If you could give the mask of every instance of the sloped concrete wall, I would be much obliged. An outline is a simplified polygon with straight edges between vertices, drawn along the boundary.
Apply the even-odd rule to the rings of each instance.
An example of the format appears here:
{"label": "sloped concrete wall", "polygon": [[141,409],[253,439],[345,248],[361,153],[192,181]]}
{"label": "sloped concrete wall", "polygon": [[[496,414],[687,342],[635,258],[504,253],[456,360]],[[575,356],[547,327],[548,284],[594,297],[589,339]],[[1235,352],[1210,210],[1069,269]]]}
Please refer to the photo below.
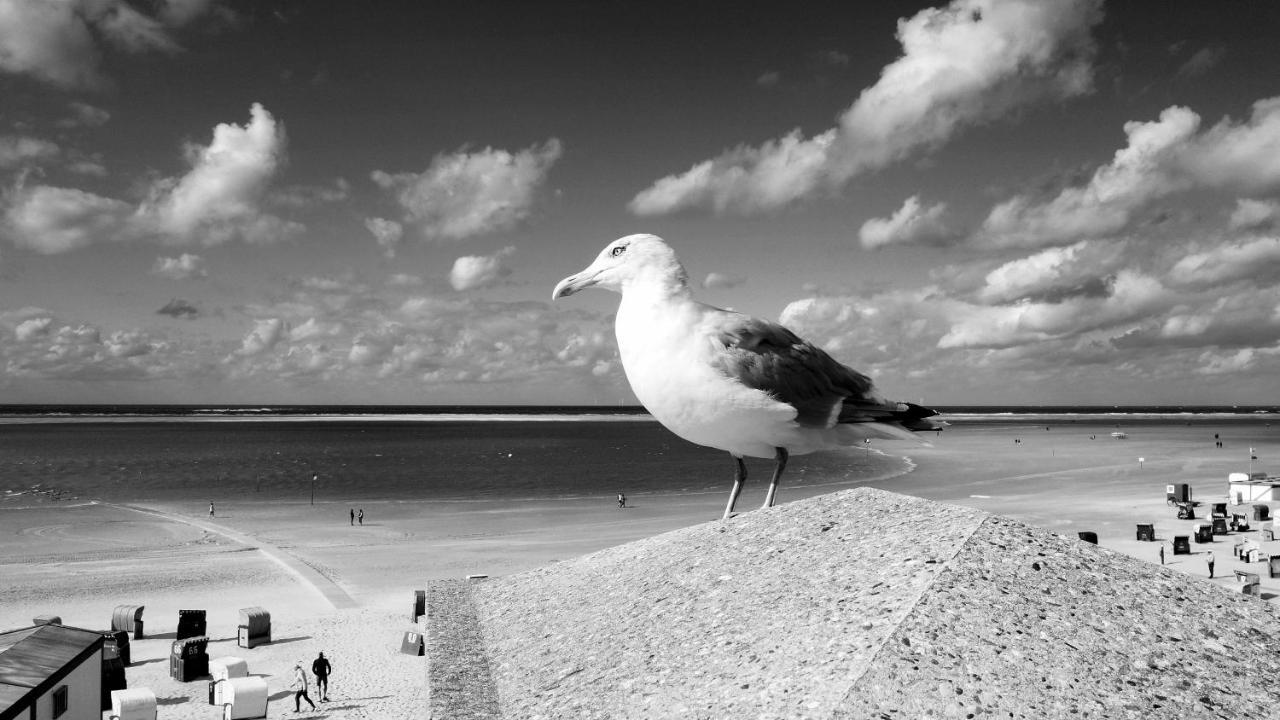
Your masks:
{"label": "sloped concrete wall", "polygon": [[1164,568],[1000,517],[992,517],[977,530],[883,647],[870,671],[851,689],[836,718],[923,718],[930,717],[1241,718],[1273,716],[1280,703],[1280,614],[1273,605]]}
{"label": "sloped concrete wall", "polygon": [[[1280,614],[1271,604],[1076,540],[980,512],[862,487],[657,536],[518,575],[471,585],[471,644],[482,644],[498,715],[505,718],[803,718],[1044,717],[1167,718],[1268,716],[1280,703]],[[441,649],[429,664],[447,664],[454,650]]]}
{"label": "sloped concrete wall", "polygon": [[714,522],[658,536],[475,587],[475,601],[504,718],[809,717],[828,716],[947,562],[986,517],[983,513],[891,494],[853,492],[742,515],[726,523]]}

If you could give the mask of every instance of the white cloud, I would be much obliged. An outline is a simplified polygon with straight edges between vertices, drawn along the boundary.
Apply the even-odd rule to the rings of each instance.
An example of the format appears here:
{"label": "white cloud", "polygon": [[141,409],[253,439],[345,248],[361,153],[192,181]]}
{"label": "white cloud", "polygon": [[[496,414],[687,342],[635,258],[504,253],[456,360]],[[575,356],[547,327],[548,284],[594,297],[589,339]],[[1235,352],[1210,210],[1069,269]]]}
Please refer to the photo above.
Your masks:
{"label": "white cloud", "polygon": [[457,258],[450,272],[450,283],[455,290],[460,291],[475,289],[491,285],[510,273],[503,263],[504,259],[515,252],[515,247],[509,246],[487,256],[465,256]]}
{"label": "white cloud", "polygon": [[[218,4],[220,0],[161,0],[159,14],[162,20],[170,26],[179,27],[186,25],[210,13]],[[230,11],[220,8],[224,16],[230,16]]]}
{"label": "white cloud", "polygon": [[716,272],[709,272],[702,282],[702,287],[708,289],[727,289],[739,286],[746,282],[746,278],[732,274]]}
{"label": "white cloud", "polygon": [[1002,247],[1034,247],[1064,243],[1116,233],[1132,225],[1137,213],[1154,201],[1180,192],[1202,188],[1226,189],[1251,194],[1266,193],[1280,188],[1280,97],[1257,101],[1248,122],[1238,124],[1226,119],[1199,135],[1200,117],[1190,109],[1174,106],[1163,111],[1157,121],[1125,123],[1129,145],[1116,153],[1111,163],[1098,169],[1086,185],[1064,189],[1048,202],[1038,202],[1022,194],[993,207],[976,239],[984,244]]}
{"label": "white cloud", "polygon": [[464,151],[436,156],[424,172],[391,174],[375,170],[371,176],[378,185],[394,194],[406,214],[405,222],[416,226],[425,240],[458,240],[512,228],[530,216],[537,191],[544,182],[550,169],[563,153],[561,143],[553,137],[541,146],[533,146],[513,154],[505,150],[489,148],[471,153]]}
{"label": "white cloud", "polygon": [[1195,53],[1178,69],[1177,74],[1183,77],[1197,77],[1208,73],[1222,61],[1226,54],[1225,48],[1218,46],[1211,46],[1200,49]]}
{"label": "white cloud", "polygon": [[382,218],[366,218],[364,222],[365,226],[374,237],[386,256],[390,259],[394,257],[403,236],[403,228],[400,223]]}
{"label": "white cloud", "polygon": [[120,0],[81,0],[80,14],[89,21],[103,38],[120,49],[134,53],[141,53],[154,50],[170,53],[177,52],[181,48],[158,20],[139,13],[128,4]]}
{"label": "white cloud", "polygon": [[197,255],[185,253],[177,257],[158,257],[152,268],[152,273],[169,279],[180,280],[207,277],[204,259]]}
{"label": "white cloud", "polygon": [[104,81],[99,70],[100,52],[87,23],[77,10],[79,3],[44,0],[0,0],[0,70],[8,73],[30,75],[37,79],[67,88],[100,86]]}
{"label": "white cloud", "polygon": [[390,287],[418,287],[423,285],[424,281],[420,276],[403,273],[397,273],[388,277],[385,284]]}
{"label": "white cloud", "polygon": [[42,139],[25,136],[4,135],[0,137],[0,169],[4,169],[30,165],[40,165],[57,158],[62,150],[57,144]]}
{"label": "white cloud", "polygon": [[1201,355],[1202,366],[1197,369],[1200,374],[1209,375],[1217,375],[1241,372],[1251,367],[1255,362],[1257,354],[1254,348],[1241,348],[1233,353],[1225,354],[1213,351],[1207,351]]}
{"label": "white cloud", "polygon": [[261,105],[254,104],[248,125],[221,124],[215,127],[211,145],[187,147],[193,167],[185,176],[153,182],[148,199],[137,206],[77,189],[48,186],[24,187],[20,185],[4,197],[6,228],[16,245],[47,253],[65,252],[97,242],[113,240],[158,239],[174,245],[197,243],[215,245],[237,237],[249,243],[260,244],[298,237],[305,229],[299,224],[264,212],[258,207],[267,187],[283,161],[284,131]]}
{"label": "white cloud", "polygon": [[330,185],[298,185],[282,188],[271,193],[269,200],[273,204],[293,208],[308,208],[322,205],[340,203],[350,198],[350,184],[344,178],[336,178]]}
{"label": "white cloud", "polygon": [[1030,256],[1009,261],[988,272],[977,295],[985,303],[1010,302],[1026,298],[1045,299],[1050,297],[1089,294],[1096,295],[1105,290],[1104,278],[1122,264],[1121,252],[1124,248],[1122,244],[1082,241],[1072,246],[1042,250]]}
{"label": "white cloud", "polygon": [[333,338],[343,333],[343,323],[322,321],[312,316],[305,322],[292,329],[289,334],[289,339],[294,342],[299,342],[313,340],[321,338]]}
{"label": "white cloud", "polygon": [[948,308],[952,327],[938,342],[939,348],[1001,348],[1078,335],[1084,332],[1146,317],[1152,312],[1167,307],[1173,295],[1155,278],[1130,270],[1122,270],[1117,275],[1107,295],[1102,297],[1080,295],[1069,297],[1059,302],[1039,301],[1024,301],[1009,305],[979,306],[956,302]]}
{"label": "white cloud", "polygon": [[114,331],[103,343],[105,350],[111,357],[120,358],[132,358],[146,355],[154,351],[154,345],[146,333],[138,330],[130,331]]}
{"label": "white cloud", "polygon": [[1000,118],[1016,108],[1040,100],[1075,96],[1091,90],[1093,45],[1089,32],[1102,16],[1097,0],[1034,2],[1030,0],[955,0],[947,8],[923,10],[912,18],[898,21],[898,36],[904,55],[884,68],[878,82],[864,91],[842,115],[838,126],[806,140],[798,130],[754,148],[742,146],[694,166],[685,173],[664,177],[634,197],[628,208],[638,215],[658,215],[696,207],[723,212],[749,213],[774,209],[821,192],[832,192],[857,175],[887,166],[919,150],[940,146],[965,128]]}
{"label": "white cloud", "polygon": [[20,190],[9,198],[9,207],[5,215],[5,224],[16,245],[45,254],[54,254],[81,248],[98,241],[115,239],[120,235],[132,210],[128,204],[75,189],[44,186]]}
{"label": "white cloud", "polygon": [[53,319],[49,317],[40,317],[25,320],[17,325],[15,332],[16,339],[20,342],[28,342],[36,338],[46,336],[49,332],[53,324]]}
{"label": "white cloud", "polygon": [[1268,284],[1274,284],[1280,275],[1280,238],[1264,237],[1220,245],[1205,251],[1189,254],[1179,260],[1171,269],[1169,275],[1171,280],[1181,286],[1196,287],[1205,287],[1253,277]]}
{"label": "white cloud", "polygon": [[1171,161],[1194,135],[1199,125],[1199,116],[1186,108],[1172,107],[1163,111],[1158,121],[1148,123],[1130,122],[1125,124],[1129,145],[1116,153],[1113,162],[1096,170],[1088,185],[1065,189],[1049,202],[1038,204],[1023,194],[993,207],[981,230],[983,241],[992,245],[1033,247],[1073,241],[1081,238],[1102,236],[1120,230],[1129,223],[1135,210],[1152,200],[1189,187],[1188,180],[1169,172]]}
{"label": "white cloud", "polygon": [[1255,229],[1274,226],[1280,218],[1280,202],[1248,199],[1238,199],[1237,204],[1229,219],[1229,227],[1234,230],[1245,229]]}
{"label": "white cloud", "polygon": [[244,338],[237,354],[243,356],[258,356],[273,348],[287,333],[286,323],[280,318],[257,319],[254,327]]}
{"label": "white cloud", "polygon": [[86,103],[72,100],[69,104],[72,115],[57,122],[57,126],[66,128],[87,127],[100,127],[109,121],[111,116],[108,111]]}
{"label": "white cloud", "polygon": [[936,243],[950,239],[955,235],[945,224],[946,203],[940,203],[930,206],[922,206],[918,196],[911,196],[904,203],[890,218],[873,218],[862,225],[859,232],[859,238],[863,247],[870,249],[899,244]]}
{"label": "white cloud", "polygon": [[269,183],[284,161],[285,130],[262,105],[255,103],[250,109],[250,121],[244,126],[226,123],[215,126],[211,143],[206,147],[192,146],[187,149],[193,168],[181,178],[156,183],[150,200],[139,210],[148,228],[174,243],[201,242],[207,245],[219,244],[237,236],[251,243],[264,243],[296,236],[303,229],[298,225],[264,213],[258,208]]}
{"label": "white cloud", "polygon": [[125,52],[138,53],[157,51],[172,53],[181,49],[171,31],[209,13],[218,0],[169,0],[162,2],[155,17],[141,13],[128,0],[0,0],[0,72],[23,75],[67,89],[103,89],[109,84],[101,69],[104,43]]}

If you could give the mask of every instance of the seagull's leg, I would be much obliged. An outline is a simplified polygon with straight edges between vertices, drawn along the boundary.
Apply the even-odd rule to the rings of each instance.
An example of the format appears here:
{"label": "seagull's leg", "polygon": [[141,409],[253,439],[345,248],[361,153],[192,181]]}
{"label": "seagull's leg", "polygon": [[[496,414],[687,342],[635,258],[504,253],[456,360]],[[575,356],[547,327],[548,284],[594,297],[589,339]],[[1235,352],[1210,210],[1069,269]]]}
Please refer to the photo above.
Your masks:
{"label": "seagull's leg", "polygon": [[734,456],[737,465],[734,482],[725,512],[722,519],[728,520],[733,512],[735,504],[747,475],[746,467],[742,458]]}
{"label": "seagull's leg", "polygon": [[775,456],[776,462],[775,470],[762,508],[767,508],[773,506],[777,488],[780,477],[788,461],[789,455],[786,449],[782,447],[777,447]]}

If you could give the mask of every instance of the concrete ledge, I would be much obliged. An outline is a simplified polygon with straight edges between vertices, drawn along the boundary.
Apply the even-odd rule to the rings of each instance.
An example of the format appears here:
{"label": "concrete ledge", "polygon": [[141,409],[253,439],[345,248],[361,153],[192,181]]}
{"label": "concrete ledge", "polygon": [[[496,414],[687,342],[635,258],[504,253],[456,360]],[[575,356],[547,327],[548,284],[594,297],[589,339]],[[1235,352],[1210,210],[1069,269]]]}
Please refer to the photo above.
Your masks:
{"label": "concrete ledge", "polygon": [[502,717],[498,706],[497,695],[480,631],[473,600],[471,585],[475,580],[430,580],[426,594],[426,632],[427,682],[429,717],[441,720],[495,720]]}

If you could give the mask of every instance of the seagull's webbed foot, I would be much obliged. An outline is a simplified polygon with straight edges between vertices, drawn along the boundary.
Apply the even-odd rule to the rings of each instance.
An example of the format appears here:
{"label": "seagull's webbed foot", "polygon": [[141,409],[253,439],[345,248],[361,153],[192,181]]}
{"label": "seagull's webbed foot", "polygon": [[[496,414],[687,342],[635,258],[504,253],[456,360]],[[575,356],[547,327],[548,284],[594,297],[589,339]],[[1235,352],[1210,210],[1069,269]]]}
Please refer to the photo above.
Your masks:
{"label": "seagull's webbed foot", "polygon": [[762,508],[772,507],[774,503],[777,488],[781,476],[787,463],[789,456],[788,451],[782,447],[777,447],[775,456],[776,466]]}
{"label": "seagull's webbed foot", "polygon": [[727,505],[722,519],[727,520],[732,516],[735,505],[747,475],[745,464],[741,457],[734,456],[736,463],[735,479]]}

